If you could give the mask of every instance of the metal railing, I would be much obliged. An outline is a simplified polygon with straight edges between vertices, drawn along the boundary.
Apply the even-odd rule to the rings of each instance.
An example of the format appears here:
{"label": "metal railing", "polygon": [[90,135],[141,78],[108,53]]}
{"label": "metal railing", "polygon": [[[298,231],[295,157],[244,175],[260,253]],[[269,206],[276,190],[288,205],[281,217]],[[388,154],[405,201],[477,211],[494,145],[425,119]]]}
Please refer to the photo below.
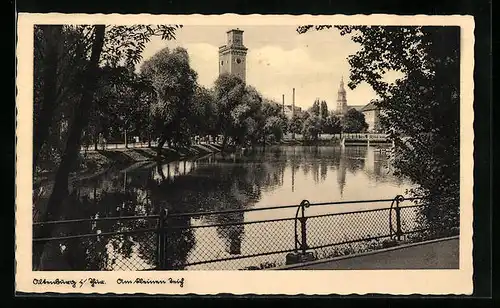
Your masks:
{"label": "metal railing", "polygon": [[[298,205],[294,205],[188,213],[172,213],[162,209],[158,215],[66,220],[33,224],[35,228],[45,223],[60,227],[55,236],[48,238],[33,238],[34,245],[53,245],[53,252],[65,249],[68,261],[60,263],[72,270],[170,270],[193,269],[220,269],[224,270],[269,268],[308,260],[325,258],[378,249],[396,245],[402,242],[412,242],[458,234],[458,230],[443,225],[438,228],[419,222],[424,205],[419,198],[407,198],[398,195],[392,199],[364,200],[314,203],[304,200]],[[69,249],[86,252],[86,258],[78,266],[71,258],[77,254]],[[94,232],[83,234],[72,234],[75,228],[64,228],[63,226],[75,226],[79,224],[87,225],[79,230]],[[369,206],[354,211],[342,206]],[[374,204],[387,203],[388,207],[372,208]],[[403,206],[404,201],[411,204]]]}
{"label": "metal railing", "polygon": [[[384,142],[388,142],[389,138],[388,139],[388,134],[378,133],[353,133],[331,134],[323,133],[318,136],[318,140],[327,141],[336,140],[341,141],[339,140],[356,141],[365,141],[369,140],[372,142],[377,142],[379,141]],[[303,134],[295,134],[295,138],[292,138],[292,133],[288,133],[283,136],[283,140],[288,141],[294,139],[299,141],[303,140]]]}

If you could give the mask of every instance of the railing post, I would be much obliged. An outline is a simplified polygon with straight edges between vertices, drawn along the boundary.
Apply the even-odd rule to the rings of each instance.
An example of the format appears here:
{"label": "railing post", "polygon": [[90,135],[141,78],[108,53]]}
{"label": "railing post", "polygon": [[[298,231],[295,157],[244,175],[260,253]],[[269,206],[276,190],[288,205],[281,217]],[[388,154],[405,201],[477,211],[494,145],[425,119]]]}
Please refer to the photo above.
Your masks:
{"label": "railing post", "polygon": [[159,260],[158,261],[159,269],[162,270],[166,268],[166,235],[165,224],[168,213],[168,209],[162,209],[161,211],[160,209],[159,223],[158,244],[158,256]]}
{"label": "railing post", "polygon": [[396,198],[396,209],[395,207],[396,215],[396,232],[397,240],[400,241],[401,239],[402,234],[401,223],[401,212],[400,214],[401,209],[399,205],[401,200],[400,198]]}
{"label": "railing post", "polygon": [[302,254],[304,255],[306,254],[307,246],[306,240],[307,236],[306,225],[307,218],[306,217],[302,217],[300,218],[301,228],[301,242],[302,240],[301,246]]}
{"label": "railing post", "polygon": [[301,212],[301,216],[299,219],[301,226],[301,244],[300,248],[302,252],[303,255],[305,255],[308,248],[307,243],[307,218],[305,215],[305,208],[310,206],[309,205],[309,201],[305,200],[303,200],[300,205]]}

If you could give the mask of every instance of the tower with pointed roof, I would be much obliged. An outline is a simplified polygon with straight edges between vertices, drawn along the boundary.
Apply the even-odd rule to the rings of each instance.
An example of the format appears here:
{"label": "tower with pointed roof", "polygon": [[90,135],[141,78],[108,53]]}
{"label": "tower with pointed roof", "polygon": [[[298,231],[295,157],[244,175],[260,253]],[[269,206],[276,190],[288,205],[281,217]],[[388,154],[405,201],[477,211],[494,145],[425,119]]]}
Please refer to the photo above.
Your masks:
{"label": "tower with pointed roof", "polygon": [[227,31],[227,41],[226,45],[219,47],[219,74],[227,73],[232,74],[238,77],[245,82],[246,80],[246,62],[247,48],[243,44],[243,31],[239,29],[234,29]]}
{"label": "tower with pointed roof", "polygon": [[344,87],[343,75],[341,78],[340,84],[337,95],[337,110],[336,108],[337,113],[341,114],[345,114],[346,113],[348,108],[347,106],[346,91]]}

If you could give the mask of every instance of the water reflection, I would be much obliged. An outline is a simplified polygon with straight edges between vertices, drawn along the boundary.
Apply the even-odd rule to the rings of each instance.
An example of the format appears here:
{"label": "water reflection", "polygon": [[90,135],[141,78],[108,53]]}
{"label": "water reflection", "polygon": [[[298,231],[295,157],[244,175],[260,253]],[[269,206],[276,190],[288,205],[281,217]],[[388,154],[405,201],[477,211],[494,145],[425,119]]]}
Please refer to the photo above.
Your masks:
{"label": "water reflection", "polygon": [[[213,154],[199,159],[148,166],[117,172],[111,172],[97,178],[75,183],[71,197],[66,204],[62,219],[126,216],[143,216],[157,214],[162,209],[168,209],[170,214],[190,212],[231,210],[278,205],[296,204],[305,199],[315,202],[364,199],[389,198],[402,193],[408,185],[393,175],[384,154],[371,147],[271,147],[264,150],[258,149],[242,154]],[[262,236],[264,226],[246,225],[234,225],[246,221],[294,216],[294,209],[284,209],[284,211],[236,213],[221,215],[210,215],[193,218],[182,216],[168,219],[169,227],[185,227],[206,224],[231,224],[212,228],[173,229],[169,232],[166,249],[166,264],[171,269],[183,269],[189,263],[250,253],[248,243]],[[73,240],[45,245],[43,269],[72,270],[102,270],[125,269],[134,270],[152,268],[157,264],[158,247],[156,233],[150,233],[104,236]],[[131,231],[140,228],[156,228],[157,220],[136,220],[73,224],[55,229],[55,235],[101,233]],[[265,236],[272,237],[276,230],[267,230]],[[334,211],[346,211],[348,207],[337,207]],[[274,245],[281,245],[289,247],[289,242],[281,242]]]}

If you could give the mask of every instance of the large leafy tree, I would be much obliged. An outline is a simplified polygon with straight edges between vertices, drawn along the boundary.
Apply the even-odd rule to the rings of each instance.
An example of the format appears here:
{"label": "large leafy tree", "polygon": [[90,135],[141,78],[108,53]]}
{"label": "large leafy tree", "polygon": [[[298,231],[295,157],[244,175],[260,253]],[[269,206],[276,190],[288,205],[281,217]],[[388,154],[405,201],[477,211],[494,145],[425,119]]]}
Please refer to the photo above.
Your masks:
{"label": "large leafy tree", "polygon": [[360,112],[353,108],[351,108],[347,112],[342,119],[341,123],[342,127],[342,130],[347,133],[355,133],[364,132],[368,129],[368,125],[365,120],[365,116]]}
{"label": "large leafy tree", "polygon": [[246,86],[244,82],[236,76],[228,74],[221,74],[215,82],[214,90],[215,100],[217,106],[219,123],[218,127],[223,136],[223,146],[224,148],[229,140],[235,144],[243,144],[249,142],[255,142],[260,136],[259,123],[261,123],[263,98],[255,88]]}
{"label": "large leafy tree", "polygon": [[313,114],[305,119],[302,130],[303,137],[306,142],[317,142],[320,133],[322,128],[321,125],[322,124],[321,119],[319,116]]}
{"label": "large leafy tree", "polygon": [[332,134],[336,134],[340,133],[342,128],[341,125],[341,121],[339,117],[332,113],[324,120],[323,125],[323,133]]}
{"label": "large leafy tree", "polygon": [[176,147],[188,144],[193,133],[194,128],[191,121],[196,113],[194,106],[194,99],[197,82],[197,73],[191,68],[187,51],[183,48],[178,47],[172,50],[165,48],[161,50],[148,60],[141,66],[141,75],[151,83],[156,95],[156,100],[152,107],[152,112],[155,117],[156,126],[155,135],[159,138],[158,147],[160,150],[167,141],[168,145]]}
{"label": "large leafy tree", "polygon": [[126,147],[131,136],[138,136],[145,137],[142,132],[147,132],[148,127],[149,109],[149,103],[147,100],[147,92],[148,88],[147,81],[137,75],[131,67],[126,68],[124,67],[119,69],[119,78],[114,84],[114,89],[117,93],[116,102],[113,106],[117,121],[112,124],[118,126]]}
{"label": "large leafy tree", "polygon": [[265,99],[262,105],[262,112],[265,122],[263,131],[267,137],[267,135],[272,135],[276,141],[280,141],[283,135],[287,130],[287,119],[283,112],[282,106],[273,100]]}
{"label": "large leafy tree", "polygon": [[[298,134],[301,133],[303,125],[304,119],[304,118],[303,114],[296,113],[289,119],[288,124],[288,131],[292,133]],[[306,114],[308,113],[303,113]]]}
{"label": "large leafy tree", "polygon": [[[35,71],[41,71],[43,82],[40,90],[44,94],[40,102],[40,113],[40,117],[35,132],[34,162],[37,163],[37,155],[45,142],[53,124],[51,120],[57,111],[57,105],[63,100],[57,100],[57,93],[54,87],[58,80],[73,80],[76,94],[75,103],[68,121],[67,135],[59,164],[55,176],[54,186],[47,205],[46,211],[42,216],[42,220],[54,220],[58,218],[69,195],[68,181],[69,174],[77,161],[82,140],[82,132],[88,125],[90,113],[95,102],[94,98],[98,83],[99,69],[101,65],[117,66],[121,63],[132,66],[140,61],[143,49],[152,36],[158,35],[165,39],[173,39],[176,30],[180,26],[154,26],[144,25],[124,26],[88,25],[70,26],[45,26],[39,31],[35,31],[39,37],[35,41],[35,53],[40,53],[38,66]],[[61,39],[61,32],[67,29],[71,30],[75,39],[72,44],[57,44]],[[69,59],[68,63],[74,62],[83,63],[80,70],[76,70],[76,65],[67,65],[65,70],[53,69],[59,67],[58,62],[63,58]],[[51,228],[47,224],[35,230],[37,237],[50,237]],[[33,253],[35,259],[39,256],[40,250]],[[75,74],[78,77],[67,77]]]}
{"label": "large leafy tree", "polygon": [[33,162],[34,170],[54,170],[60,162],[67,137],[67,126],[71,116],[73,106],[76,105],[79,97],[81,84],[80,80],[88,59],[82,56],[86,52],[82,33],[73,27],[63,26],[36,25],[34,29],[34,107],[33,118],[34,122],[33,131]]}
{"label": "large leafy tree", "polygon": [[245,87],[243,96],[240,104],[235,107],[231,112],[231,136],[233,140],[233,143],[238,144],[255,143],[260,138],[261,134],[259,130],[259,123],[262,116],[262,102],[263,100],[261,94],[253,87],[248,86]]}
{"label": "large leafy tree", "polygon": [[235,76],[228,74],[221,74],[215,82],[214,89],[214,95],[219,117],[218,128],[223,136],[223,147],[225,147],[232,130],[232,120],[231,113],[242,101],[245,90],[245,85],[243,81]]}
{"label": "large leafy tree", "polygon": [[193,98],[194,102],[194,111],[192,119],[193,128],[195,133],[202,136],[205,135],[209,135],[215,137],[218,133],[217,127],[218,119],[217,107],[215,103],[213,91],[202,86],[197,86]]}
{"label": "large leafy tree", "polygon": [[126,147],[128,142],[127,134],[134,133],[141,136],[141,132],[148,132],[149,105],[147,98],[148,91],[146,82],[137,75],[132,68],[122,67],[113,67],[105,66],[100,69],[100,75],[98,79],[98,85],[94,97],[94,103],[90,115],[89,124],[85,131],[85,138],[87,142],[93,141],[96,149],[100,134],[101,135],[116,142],[124,140]]}
{"label": "large leafy tree", "polygon": [[[460,27],[424,26],[415,27],[355,26],[337,26],[342,35],[349,35],[353,41],[360,44],[362,48],[348,59],[351,67],[349,87],[353,88],[366,81],[382,99],[377,104],[382,109],[381,124],[395,142],[393,162],[398,174],[404,175],[417,184],[417,188],[411,191],[415,195],[425,197],[428,205],[424,214],[427,223],[452,227],[458,227],[459,209],[459,199],[460,127],[459,123],[460,97]],[[387,83],[383,77],[389,71],[400,71],[404,76],[392,83]],[[320,30],[331,26],[313,26],[309,25],[297,28],[300,34],[314,28]]]}

